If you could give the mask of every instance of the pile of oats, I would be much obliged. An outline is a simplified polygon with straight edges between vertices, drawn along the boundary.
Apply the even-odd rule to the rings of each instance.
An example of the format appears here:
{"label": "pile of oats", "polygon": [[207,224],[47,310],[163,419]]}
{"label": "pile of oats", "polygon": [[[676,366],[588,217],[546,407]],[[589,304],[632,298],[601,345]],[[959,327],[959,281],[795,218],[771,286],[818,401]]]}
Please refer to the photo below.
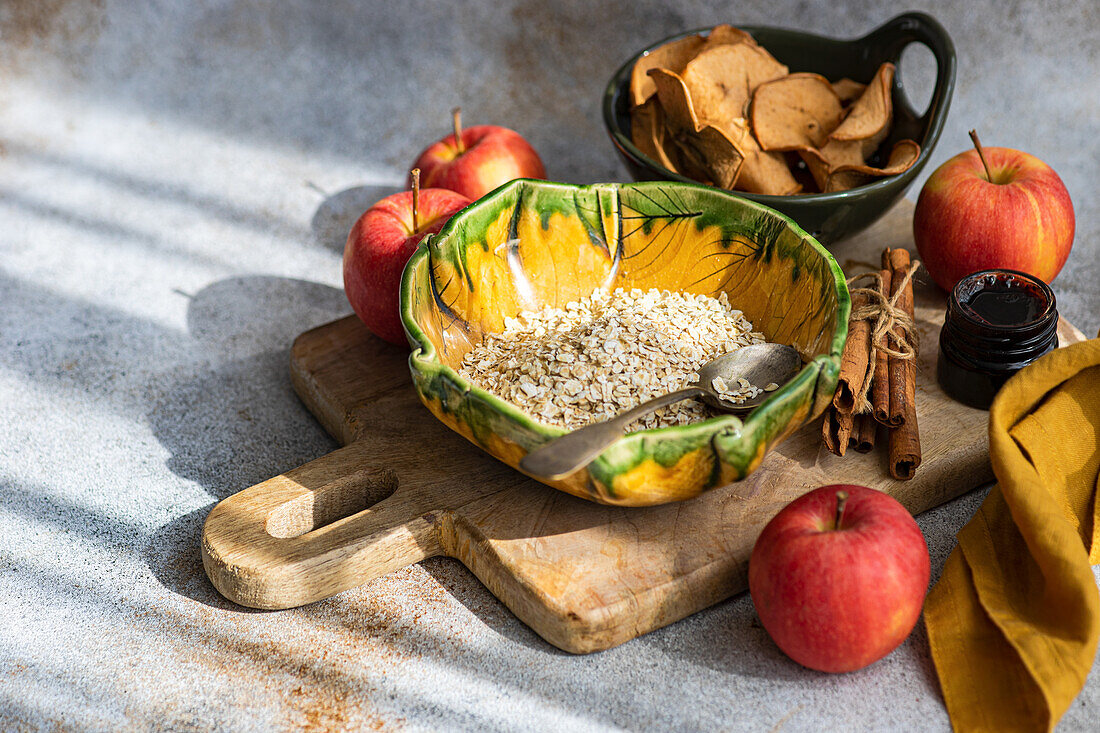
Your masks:
{"label": "pile of oats", "polygon": [[[724,292],[718,298],[663,290],[618,289],[610,293],[600,290],[560,308],[545,308],[506,319],[504,332],[490,334],[464,357],[458,372],[475,384],[516,405],[540,421],[569,429],[610,418],[647,400],[681,388],[699,379],[696,370],[709,360],[740,347],[765,341],[739,311],[731,308]],[[687,400],[659,410],[633,423],[630,430],[685,424],[712,416],[713,411],[697,400]],[[714,384],[724,398],[738,403],[762,391],[742,379],[739,384]]]}

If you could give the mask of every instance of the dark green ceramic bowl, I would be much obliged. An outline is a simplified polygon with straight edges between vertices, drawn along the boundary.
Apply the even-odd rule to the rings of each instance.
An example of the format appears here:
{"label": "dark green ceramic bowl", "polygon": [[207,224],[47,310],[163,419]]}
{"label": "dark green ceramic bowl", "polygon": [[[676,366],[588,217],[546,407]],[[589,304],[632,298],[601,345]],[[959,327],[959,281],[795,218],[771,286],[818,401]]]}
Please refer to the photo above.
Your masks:
{"label": "dark green ceramic bowl", "polygon": [[[908,138],[918,142],[922,149],[916,162],[907,172],[842,192],[778,196],[735,192],[743,197],[783,212],[825,245],[860,232],[880,217],[904,194],[926,164],[942,132],[955,83],[956,57],[953,43],[943,27],[933,18],[923,13],[908,13],[898,16],[860,39],[840,40],[774,27],[742,26],[761,45],[792,71],[816,72],[833,81],[845,77],[868,83],[881,63],[888,61],[897,64],[905,47],[914,42],[928,46],[937,63],[937,77],[929,106],[922,116],[912,109],[903,91],[900,74],[894,77],[892,97],[895,114],[893,129],[879,151],[889,151],[897,140]],[[696,33],[706,33],[705,29],[665,38],[633,56],[616,72],[606,90],[603,105],[604,120],[610,136],[634,180],[692,181],[644,155],[631,141],[629,83],[634,61],[660,45]]]}

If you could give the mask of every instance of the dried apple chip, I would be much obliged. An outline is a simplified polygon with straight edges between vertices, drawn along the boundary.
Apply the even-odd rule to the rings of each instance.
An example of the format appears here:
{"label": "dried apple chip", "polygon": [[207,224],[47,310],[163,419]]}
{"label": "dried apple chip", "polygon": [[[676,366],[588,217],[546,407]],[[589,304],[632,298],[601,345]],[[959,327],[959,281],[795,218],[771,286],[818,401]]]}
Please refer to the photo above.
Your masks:
{"label": "dried apple chip", "polygon": [[672,143],[667,134],[663,111],[655,95],[641,105],[631,111],[631,141],[646,155],[670,170],[677,173],[681,172],[674,159],[675,149],[670,150]]}
{"label": "dried apple chip", "polygon": [[701,52],[684,67],[683,78],[700,117],[713,124],[724,127],[732,119],[745,116],[745,109],[754,89],[761,84],[787,75],[789,69],[777,61],[761,47],[744,43],[716,45]]}
{"label": "dried apple chip", "polygon": [[665,68],[656,68],[648,70],[648,75],[654,83],[656,96],[664,113],[666,125],[673,135],[692,134],[704,126],[694,108],[693,101],[681,76],[675,72]]}
{"label": "dried apple chip", "polygon": [[863,83],[858,82],[846,77],[830,84],[833,88],[843,105],[847,106],[858,99],[863,93],[866,87]]}
{"label": "dried apple chip", "polygon": [[682,72],[689,61],[693,59],[704,45],[704,39],[697,34],[661,45],[638,59],[632,68],[630,89],[632,106],[640,106],[656,92],[653,82],[646,73],[653,68],[666,68],[678,74]]}
{"label": "dried apple chip", "polygon": [[886,62],[882,64],[876,72],[875,76],[852,106],[848,115],[837,129],[832,132],[830,138],[837,140],[861,140],[871,138],[879,134],[884,130],[888,131],[892,120],[892,104],[890,91],[895,69],[894,64]]}
{"label": "dried apple chip", "polygon": [[818,187],[822,192],[842,190],[865,184],[876,178],[894,175],[903,172],[916,161],[920,151],[919,145],[911,140],[902,140],[895,144],[886,166],[882,169],[867,165],[866,160],[874,151],[874,147],[865,153],[867,144],[877,139],[876,146],[881,142],[881,136],[866,140],[844,141],[829,140],[821,149],[807,148],[797,151],[806,164]]}
{"label": "dried apple chip", "polygon": [[876,168],[866,165],[847,165],[834,169],[830,174],[824,190],[828,192],[847,190],[870,182],[878,178],[900,174],[909,169],[916,161],[920,153],[920,147],[915,141],[906,139],[896,143],[892,149],[886,166],[882,168]]}
{"label": "dried apple chip", "polygon": [[819,191],[823,191],[827,184],[830,167],[829,163],[822,152],[815,148],[808,147],[797,151],[799,155],[804,162],[816,185]]}
{"label": "dried apple chip", "polygon": [[760,146],[765,151],[791,151],[809,147],[816,148],[825,144],[829,135],[839,126],[844,114],[841,102],[827,79],[817,74],[807,73],[795,73],[760,85],[753,94],[751,109],[751,128]]}
{"label": "dried apple chip", "polygon": [[693,166],[700,168],[715,185],[724,189],[732,189],[738,181],[745,159],[726,133],[714,126],[707,125],[692,135],[676,136],[675,141],[683,155],[691,161]]}
{"label": "dried apple chip", "polygon": [[[838,168],[864,165],[868,156],[873,153],[880,141],[872,138],[867,140],[841,141],[831,139],[821,148],[806,147],[797,151],[806,164],[820,191],[826,191],[830,174]],[[865,152],[865,147],[873,142],[875,147]]]}
{"label": "dried apple chip", "polygon": [[799,192],[806,193],[814,193],[820,191],[807,165],[804,165],[802,159],[797,151],[789,152],[783,154],[789,169],[799,188]]}
{"label": "dried apple chip", "polygon": [[688,174],[694,177],[705,177],[724,189],[733,188],[742,165],[743,156],[732,140],[723,131],[700,120],[693,107],[693,102],[681,77],[674,72],[659,67],[648,72],[655,85],[656,95],[664,112],[669,133],[683,155],[682,160]]}
{"label": "dried apple chip", "polygon": [[755,39],[747,32],[727,24],[719,24],[712,29],[706,37],[706,41],[704,46],[704,50],[717,45],[731,45],[739,43],[745,43],[753,46],[757,45]]}
{"label": "dried apple chip", "polygon": [[769,152],[762,150],[753,136],[745,120],[738,117],[726,131],[745,160],[736,183],[736,188],[747,192],[774,195],[787,195],[801,191],[801,186],[792,173],[783,153]]}

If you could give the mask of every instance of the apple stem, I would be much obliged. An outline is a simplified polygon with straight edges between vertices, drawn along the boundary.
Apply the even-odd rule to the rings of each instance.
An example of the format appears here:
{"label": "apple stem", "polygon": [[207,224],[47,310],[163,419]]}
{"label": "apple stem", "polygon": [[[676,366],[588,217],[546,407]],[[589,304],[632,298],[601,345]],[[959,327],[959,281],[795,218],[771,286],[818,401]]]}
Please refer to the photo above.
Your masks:
{"label": "apple stem", "polygon": [[461,107],[457,107],[452,110],[454,135],[456,141],[456,145],[459,155],[463,154],[466,150],[462,139],[461,114]]}
{"label": "apple stem", "polygon": [[835,529],[840,530],[844,508],[849,496],[848,492],[841,490],[836,492],[837,501],[837,505],[835,519]]}
{"label": "apple stem", "polygon": [[420,168],[415,168],[411,170],[412,182],[412,209],[413,229],[414,233],[418,231],[419,227],[418,216],[418,208],[420,185]]}
{"label": "apple stem", "polygon": [[987,180],[992,182],[992,176],[979,139],[975,129],[969,130],[969,135],[975,146],[984,168],[987,175]]}

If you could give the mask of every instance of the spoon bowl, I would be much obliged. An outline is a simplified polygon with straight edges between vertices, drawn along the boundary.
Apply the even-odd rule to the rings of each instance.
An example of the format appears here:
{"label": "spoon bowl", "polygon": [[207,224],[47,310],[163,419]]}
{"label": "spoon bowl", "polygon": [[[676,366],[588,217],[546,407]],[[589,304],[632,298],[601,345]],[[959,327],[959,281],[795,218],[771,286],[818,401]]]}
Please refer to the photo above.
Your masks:
{"label": "spoon bowl", "polygon": [[526,455],[518,464],[521,470],[536,478],[552,480],[566,476],[587,465],[626,433],[627,427],[637,419],[655,410],[682,400],[699,397],[718,410],[738,414],[747,414],[769,397],[770,392],[763,392],[738,403],[724,399],[713,384],[719,379],[727,383],[737,383],[740,378],[760,388],[771,383],[781,386],[796,376],[802,368],[801,356],[792,346],[774,343],[763,343],[743,347],[715,358],[701,366],[698,371],[699,380],[683,389],[649,400],[606,421],[589,424],[555,439]]}
{"label": "spoon bowl", "polygon": [[747,414],[770,396],[770,392],[763,392],[741,402],[734,402],[723,399],[713,385],[714,379],[719,378],[726,383],[735,383],[740,379],[745,379],[750,384],[761,388],[772,383],[781,386],[795,376],[802,367],[802,359],[792,346],[772,343],[763,343],[743,347],[720,356],[706,363],[698,370],[699,378],[697,385],[704,391],[701,397],[708,405],[722,411],[737,414]]}

